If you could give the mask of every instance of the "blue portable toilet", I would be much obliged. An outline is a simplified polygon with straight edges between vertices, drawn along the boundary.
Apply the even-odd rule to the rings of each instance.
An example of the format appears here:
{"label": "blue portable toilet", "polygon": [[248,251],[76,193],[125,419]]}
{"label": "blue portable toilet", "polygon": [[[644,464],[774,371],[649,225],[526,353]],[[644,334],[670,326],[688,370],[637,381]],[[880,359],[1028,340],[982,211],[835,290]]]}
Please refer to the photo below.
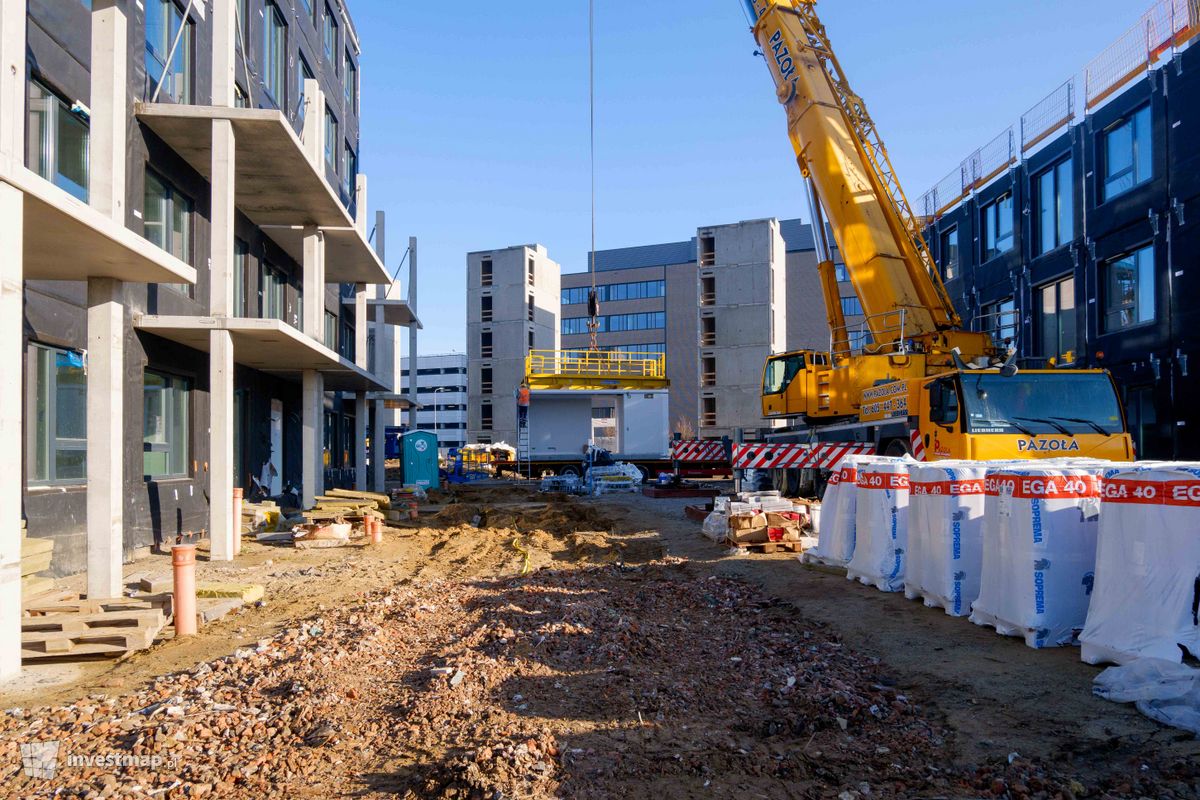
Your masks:
{"label": "blue portable toilet", "polygon": [[435,488],[439,487],[439,464],[437,435],[431,432],[418,430],[405,433],[401,437],[402,462],[403,466],[402,477],[403,485],[407,487]]}

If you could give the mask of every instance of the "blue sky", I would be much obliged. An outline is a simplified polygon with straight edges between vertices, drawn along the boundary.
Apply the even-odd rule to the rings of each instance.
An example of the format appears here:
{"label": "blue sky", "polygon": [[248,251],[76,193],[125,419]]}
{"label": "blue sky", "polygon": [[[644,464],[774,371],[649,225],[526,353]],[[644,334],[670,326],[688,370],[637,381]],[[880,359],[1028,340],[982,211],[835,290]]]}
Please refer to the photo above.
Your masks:
{"label": "blue sky", "polygon": [[[362,45],[362,169],[369,176],[369,205],[388,212],[388,267],[397,266],[410,234],[420,240],[421,353],[464,351],[466,252],[540,241],[567,272],[586,270],[590,236],[588,152],[587,2],[418,3],[411,0],[349,0]],[[740,0],[597,0],[597,149],[598,249],[688,239],[699,226],[754,218],[807,216],[799,177],[769,75],[754,49]],[[971,1],[825,0],[818,7],[848,76],[869,105],[910,197],[919,196],[975,149],[991,139],[1133,25],[1150,0],[1039,0]]]}

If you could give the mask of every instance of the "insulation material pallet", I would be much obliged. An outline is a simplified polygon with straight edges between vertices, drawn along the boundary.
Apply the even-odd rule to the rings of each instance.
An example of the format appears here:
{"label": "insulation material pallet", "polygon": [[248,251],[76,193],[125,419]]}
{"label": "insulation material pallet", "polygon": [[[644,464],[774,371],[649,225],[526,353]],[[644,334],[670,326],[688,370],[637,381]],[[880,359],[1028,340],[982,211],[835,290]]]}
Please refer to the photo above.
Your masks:
{"label": "insulation material pallet", "polygon": [[847,578],[872,586],[886,592],[897,592],[903,590],[908,533],[908,515],[910,492],[909,469],[915,462],[892,459],[872,459],[859,466],[856,487],[856,510],[855,519],[856,541],[854,553],[847,567]]}
{"label": "insulation material pallet", "polygon": [[1125,663],[1142,657],[1180,662],[1184,648],[1194,655],[1200,654],[1200,626],[1196,623],[1200,601],[1200,479],[1200,464],[1117,467],[1106,472],[1103,479],[1094,589],[1081,638],[1081,658],[1088,663]]}
{"label": "insulation material pallet", "polygon": [[980,593],[969,619],[976,624],[995,628],[999,634],[1022,637],[1028,646],[1038,648],[1072,645],[1085,622],[1093,586],[1100,512],[1101,467],[1042,465],[1034,467],[1007,467],[989,472],[985,484],[984,539]]}
{"label": "insulation material pallet", "polygon": [[986,466],[961,462],[941,462],[935,465],[914,465],[910,472],[909,532],[904,591],[908,599],[922,599],[926,606],[944,609],[950,616],[966,616],[978,595],[981,582]]}

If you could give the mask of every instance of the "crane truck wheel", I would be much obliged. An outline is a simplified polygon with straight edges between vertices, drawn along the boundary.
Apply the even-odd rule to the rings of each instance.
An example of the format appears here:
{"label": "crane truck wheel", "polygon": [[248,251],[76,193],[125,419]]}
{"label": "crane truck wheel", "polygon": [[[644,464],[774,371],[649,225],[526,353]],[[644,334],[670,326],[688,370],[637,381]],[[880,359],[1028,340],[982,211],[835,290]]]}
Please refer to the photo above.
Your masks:
{"label": "crane truck wheel", "polygon": [[888,457],[901,458],[910,454],[910,445],[902,439],[894,439],[889,442],[884,449],[884,455]]}
{"label": "crane truck wheel", "polygon": [[559,468],[558,474],[561,476],[580,476],[580,467],[572,464],[573,465],[566,465]]}

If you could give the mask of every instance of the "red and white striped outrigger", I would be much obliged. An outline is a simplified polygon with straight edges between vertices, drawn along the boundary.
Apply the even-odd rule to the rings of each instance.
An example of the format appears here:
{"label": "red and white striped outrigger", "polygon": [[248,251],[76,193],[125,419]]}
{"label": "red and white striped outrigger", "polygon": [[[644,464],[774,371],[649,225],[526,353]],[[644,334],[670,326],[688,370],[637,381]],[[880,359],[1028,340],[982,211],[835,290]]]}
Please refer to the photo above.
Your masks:
{"label": "red and white striped outrigger", "polygon": [[718,440],[681,440],[671,442],[671,460],[676,462],[693,463],[728,463],[723,442]]}
{"label": "red and white striped outrigger", "polygon": [[859,443],[769,444],[755,443],[751,444],[735,444],[733,448],[733,467],[739,469],[802,469],[807,468],[834,469],[845,457],[853,455],[870,455],[876,453],[874,444]]}

